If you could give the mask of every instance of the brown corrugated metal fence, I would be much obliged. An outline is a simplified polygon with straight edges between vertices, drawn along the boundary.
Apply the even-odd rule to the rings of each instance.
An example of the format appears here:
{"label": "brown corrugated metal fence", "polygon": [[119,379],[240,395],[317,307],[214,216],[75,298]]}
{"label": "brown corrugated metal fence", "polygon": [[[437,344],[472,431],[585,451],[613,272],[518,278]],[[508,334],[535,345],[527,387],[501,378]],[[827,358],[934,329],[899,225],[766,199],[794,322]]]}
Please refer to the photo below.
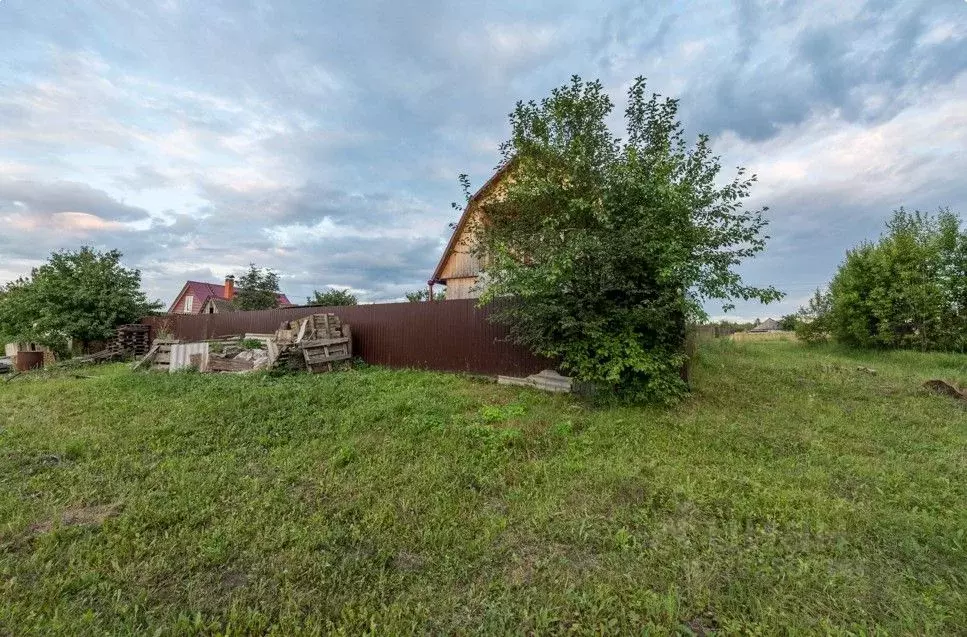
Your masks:
{"label": "brown corrugated metal fence", "polygon": [[200,340],[236,334],[274,332],[283,323],[315,313],[331,312],[352,327],[353,353],[369,363],[395,367],[523,376],[554,366],[552,362],[533,355],[526,349],[507,341],[507,329],[489,321],[490,309],[477,307],[475,300],[452,300],[439,302],[397,303],[331,307],[299,307],[261,311],[198,315],[174,314],[144,318],[142,322],[152,325],[154,334],[166,332],[181,340]]}

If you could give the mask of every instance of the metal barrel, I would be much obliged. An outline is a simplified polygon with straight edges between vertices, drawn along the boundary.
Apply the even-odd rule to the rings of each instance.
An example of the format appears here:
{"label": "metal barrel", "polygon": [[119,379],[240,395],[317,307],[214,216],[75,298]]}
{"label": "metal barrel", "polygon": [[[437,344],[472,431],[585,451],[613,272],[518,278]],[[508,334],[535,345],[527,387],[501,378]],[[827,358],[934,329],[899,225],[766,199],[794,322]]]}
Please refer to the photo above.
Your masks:
{"label": "metal barrel", "polygon": [[22,351],[16,354],[15,361],[15,369],[22,372],[42,368],[44,363],[44,352]]}

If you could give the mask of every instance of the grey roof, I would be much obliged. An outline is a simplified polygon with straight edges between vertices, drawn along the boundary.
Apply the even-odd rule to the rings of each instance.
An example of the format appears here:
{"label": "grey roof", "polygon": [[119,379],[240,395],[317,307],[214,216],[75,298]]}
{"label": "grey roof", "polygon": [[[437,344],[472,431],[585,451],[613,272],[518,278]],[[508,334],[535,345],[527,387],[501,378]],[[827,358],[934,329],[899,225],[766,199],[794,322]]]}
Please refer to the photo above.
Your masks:
{"label": "grey roof", "polygon": [[757,326],[751,329],[750,332],[757,332],[776,331],[780,329],[779,324],[777,321],[771,318],[768,318]]}
{"label": "grey roof", "polygon": [[[211,304],[215,306],[216,313],[223,313],[234,312],[236,310],[231,301],[223,298],[211,297],[206,301],[205,305]],[[203,306],[203,312],[205,311]]]}

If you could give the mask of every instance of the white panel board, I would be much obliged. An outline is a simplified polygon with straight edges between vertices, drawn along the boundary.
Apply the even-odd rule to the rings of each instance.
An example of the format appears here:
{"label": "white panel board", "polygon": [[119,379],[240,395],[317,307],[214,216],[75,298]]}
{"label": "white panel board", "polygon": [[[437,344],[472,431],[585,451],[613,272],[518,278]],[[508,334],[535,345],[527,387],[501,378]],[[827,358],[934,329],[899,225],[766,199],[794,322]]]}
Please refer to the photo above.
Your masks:
{"label": "white panel board", "polygon": [[209,344],[206,342],[198,342],[194,343],[187,343],[171,344],[171,349],[169,367],[169,372],[173,372],[190,367],[190,359],[192,355],[198,354],[202,355],[203,359],[207,358],[209,350]]}

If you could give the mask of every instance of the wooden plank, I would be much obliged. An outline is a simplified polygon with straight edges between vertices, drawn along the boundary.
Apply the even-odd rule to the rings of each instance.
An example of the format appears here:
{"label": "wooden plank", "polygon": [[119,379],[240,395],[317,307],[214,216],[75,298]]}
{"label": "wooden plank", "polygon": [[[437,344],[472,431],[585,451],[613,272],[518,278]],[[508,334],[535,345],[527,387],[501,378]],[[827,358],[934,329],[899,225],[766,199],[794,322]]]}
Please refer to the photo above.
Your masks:
{"label": "wooden plank", "polygon": [[306,330],[309,320],[305,320],[300,323],[300,326],[295,342],[301,342],[305,334]]}
{"label": "wooden plank", "polygon": [[311,372],[310,356],[307,350],[303,349],[302,348],[302,352],[304,360],[307,366],[310,370]]}
{"label": "wooden plank", "polygon": [[341,360],[346,360],[350,359],[348,353],[344,352],[332,352],[316,355],[305,352],[305,359],[308,365],[315,365],[321,363],[326,363]]}
{"label": "wooden plank", "polygon": [[345,342],[339,342],[335,343],[331,343],[303,348],[304,350],[314,354],[314,353],[334,351],[345,351],[348,355],[349,349],[349,343]]}
{"label": "wooden plank", "polygon": [[153,362],[158,352],[158,346],[154,345],[148,352],[145,357],[135,363],[133,367],[134,370],[137,370],[148,365]]}
{"label": "wooden plank", "polygon": [[232,372],[247,371],[253,369],[254,365],[252,361],[235,359],[226,359],[214,357],[209,357],[207,365],[207,371],[212,372]]}
{"label": "wooden plank", "polygon": [[310,349],[318,347],[331,346],[341,344],[349,345],[349,339],[344,337],[339,337],[337,338],[327,338],[308,340],[302,343],[303,348],[307,348]]}
{"label": "wooden plank", "polygon": [[266,341],[268,356],[267,368],[272,370],[279,356],[280,350],[275,338],[270,338]]}

